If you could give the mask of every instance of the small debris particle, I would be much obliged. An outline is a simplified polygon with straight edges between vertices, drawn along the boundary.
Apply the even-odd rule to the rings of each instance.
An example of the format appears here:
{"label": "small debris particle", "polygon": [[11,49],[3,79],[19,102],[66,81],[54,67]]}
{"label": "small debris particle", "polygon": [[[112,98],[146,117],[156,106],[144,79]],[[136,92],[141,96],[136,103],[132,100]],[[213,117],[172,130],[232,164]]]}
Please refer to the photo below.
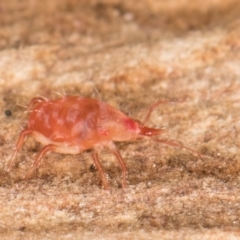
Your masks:
{"label": "small debris particle", "polygon": [[5,110],[5,114],[8,118],[9,117],[12,115],[12,112],[9,110]]}

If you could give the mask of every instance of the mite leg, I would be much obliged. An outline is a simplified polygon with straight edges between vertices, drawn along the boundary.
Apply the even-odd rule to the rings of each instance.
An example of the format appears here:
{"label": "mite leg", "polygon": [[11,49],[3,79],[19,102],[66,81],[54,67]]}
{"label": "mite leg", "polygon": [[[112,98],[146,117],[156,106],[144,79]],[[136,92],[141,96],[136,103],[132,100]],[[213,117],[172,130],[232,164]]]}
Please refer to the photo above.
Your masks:
{"label": "mite leg", "polygon": [[35,97],[37,98],[33,98],[30,102],[28,106],[27,111],[29,111],[35,104],[43,102],[44,102],[48,101],[42,97]]}
{"label": "mite leg", "polygon": [[195,150],[186,146],[182,143],[180,142],[176,142],[171,140],[165,139],[153,139],[155,138],[151,139],[151,140],[156,142],[161,143],[174,147],[182,148],[187,150],[195,154],[201,158],[202,160],[204,155],[204,157],[212,158],[208,156],[206,156]]}
{"label": "mite leg", "polygon": [[143,121],[144,126],[145,125],[149,119],[151,115],[151,114],[156,107],[160,104],[165,103],[170,101],[167,100],[159,100],[157,101],[151,105],[148,111],[144,120]]}
{"label": "mite leg", "polygon": [[118,149],[114,143],[112,141],[108,146],[109,148],[116,157],[121,167],[122,171],[122,187],[125,188],[127,187],[126,177],[127,173],[127,168],[125,163]]}
{"label": "mite leg", "polygon": [[20,135],[17,142],[13,156],[9,163],[7,168],[10,170],[11,170],[14,160],[18,152],[21,148],[26,137],[28,135],[32,133],[32,130],[30,129],[24,129],[20,134]]}
{"label": "mite leg", "polygon": [[176,103],[181,102],[179,103],[184,102],[180,100],[176,101],[167,100],[163,99],[164,100],[158,100],[150,106],[149,110],[148,111],[144,120],[143,119],[143,124],[145,125],[149,119],[152,113],[158,105],[165,103]]}
{"label": "mite leg", "polygon": [[93,151],[92,154],[93,160],[97,169],[99,172],[101,176],[101,177],[104,187],[105,190],[109,190],[109,188],[104,172],[104,170],[103,170],[101,165],[99,161],[98,153],[95,151]]}
{"label": "mite leg", "polygon": [[25,178],[26,179],[28,179],[33,173],[39,165],[42,159],[46,154],[46,153],[50,151],[55,151],[56,153],[57,147],[55,145],[51,144],[44,146],[38,154],[35,161],[34,162],[32,166],[28,172]]}

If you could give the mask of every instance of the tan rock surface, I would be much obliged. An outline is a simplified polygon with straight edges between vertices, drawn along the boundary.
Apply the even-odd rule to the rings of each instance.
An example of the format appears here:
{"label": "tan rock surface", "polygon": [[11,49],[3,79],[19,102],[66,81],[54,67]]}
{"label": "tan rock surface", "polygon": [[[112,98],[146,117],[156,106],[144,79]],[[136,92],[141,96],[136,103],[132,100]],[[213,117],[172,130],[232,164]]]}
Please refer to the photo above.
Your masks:
{"label": "tan rock surface", "polygon": [[[240,193],[239,126],[240,78],[240,2],[236,0],[189,1],[185,0],[155,1],[157,0],[133,1],[105,0],[101,1],[49,0],[36,1],[32,0],[12,0],[0,2],[0,110],[0,229],[1,239],[240,239]],[[59,98],[58,93],[63,94],[88,96],[102,99],[134,118],[142,119],[150,104],[159,99],[179,100],[173,104],[163,104],[156,109],[151,117],[150,126],[167,128],[169,132],[160,137],[178,140],[204,154],[210,157],[201,158],[183,149],[176,149],[148,141],[117,144],[128,167],[128,180],[129,186],[125,191],[121,187],[121,171],[114,157],[106,150],[100,156],[111,187],[111,192],[102,190],[100,180],[89,151],[76,156],[53,153],[48,154],[30,180],[23,179],[41,145],[29,137],[18,155],[13,169],[9,172],[5,171],[7,163],[11,158],[17,138],[25,121],[24,108],[32,98],[40,95],[49,98]],[[5,110],[10,110],[13,115],[9,116]]]}

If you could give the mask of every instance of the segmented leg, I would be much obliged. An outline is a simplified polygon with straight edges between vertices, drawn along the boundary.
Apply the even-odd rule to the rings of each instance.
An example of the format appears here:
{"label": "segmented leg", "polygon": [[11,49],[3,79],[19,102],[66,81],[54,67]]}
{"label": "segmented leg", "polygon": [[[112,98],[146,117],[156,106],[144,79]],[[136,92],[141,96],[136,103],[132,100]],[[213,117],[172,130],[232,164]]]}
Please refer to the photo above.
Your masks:
{"label": "segmented leg", "polygon": [[44,102],[48,101],[42,97],[35,97],[37,98],[33,98],[30,102],[28,106],[28,109],[26,110],[30,110],[35,104],[43,102]]}
{"label": "segmented leg", "polygon": [[101,177],[104,187],[105,190],[109,190],[109,187],[105,176],[104,171],[99,161],[98,153],[95,151],[93,151],[92,154],[93,160],[97,169],[99,172],[101,176]]}
{"label": "segmented leg", "polygon": [[186,146],[182,143],[180,142],[176,142],[171,140],[165,139],[153,139],[155,138],[151,139],[151,140],[156,142],[165,144],[171,146],[185,149],[197,155],[201,158],[203,158],[203,156],[206,157],[210,158],[212,157],[206,156],[195,150]]}
{"label": "segmented leg", "polygon": [[143,122],[144,126],[146,124],[150,117],[153,111],[159,104],[167,103],[171,103],[184,102],[180,100],[176,101],[167,100],[163,99],[164,100],[159,100],[152,104],[149,109]]}
{"label": "segmented leg", "polygon": [[35,161],[34,162],[32,166],[25,177],[25,179],[28,179],[33,173],[39,165],[42,159],[46,154],[47,152],[52,151],[56,151],[57,149],[57,147],[55,145],[51,144],[44,146],[38,154]]}
{"label": "segmented leg", "polygon": [[32,130],[30,129],[24,129],[20,134],[20,135],[17,142],[13,156],[8,165],[8,170],[11,170],[13,163],[18,152],[21,148],[26,137],[32,133]]}
{"label": "segmented leg", "polygon": [[127,173],[127,168],[125,163],[118,149],[114,143],[110,143],[112,144],[109,144],[109,148],[116,157],[121,167],[122,171],[122,187],[125,188],[127,187],[126,177]]}

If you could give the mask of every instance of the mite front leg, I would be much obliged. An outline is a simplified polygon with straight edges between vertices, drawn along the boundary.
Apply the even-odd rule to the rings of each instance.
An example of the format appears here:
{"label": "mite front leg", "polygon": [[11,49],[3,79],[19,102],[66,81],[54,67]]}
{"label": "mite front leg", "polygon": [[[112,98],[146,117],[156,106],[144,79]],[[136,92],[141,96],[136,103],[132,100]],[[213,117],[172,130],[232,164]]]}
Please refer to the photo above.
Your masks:
{"label": "mite front leg", "polygon": [[153,139],[155,138],[151,139],[153,141],[174,147],[176,147],[180,148],[185,149],[197,155],[199,158],[204,159],[204,157],[211,158],[211,157],[205,155],[200,153],[200,152],[193,149],[184,145],[183,143],[179,141],[175,141],[166,139]]}
{"label": "mite front leg", "polygon": [[109,190],[109,187],[105,176],[104,171],[99,161],[98,153],[97,152],[93,150],[92,154],[93,160],[97,169],[101,176],[101,177],[104,187],[105,190]]}
{"label": "mite front leg", "polygon": [[122,187],[125,188],[127,187],[126,174],[127,176],[127,168],[125,163],[118,149],[114,143],[112,141],[108,146],[109,148],[116,157],[121,167],[122,171]]}

